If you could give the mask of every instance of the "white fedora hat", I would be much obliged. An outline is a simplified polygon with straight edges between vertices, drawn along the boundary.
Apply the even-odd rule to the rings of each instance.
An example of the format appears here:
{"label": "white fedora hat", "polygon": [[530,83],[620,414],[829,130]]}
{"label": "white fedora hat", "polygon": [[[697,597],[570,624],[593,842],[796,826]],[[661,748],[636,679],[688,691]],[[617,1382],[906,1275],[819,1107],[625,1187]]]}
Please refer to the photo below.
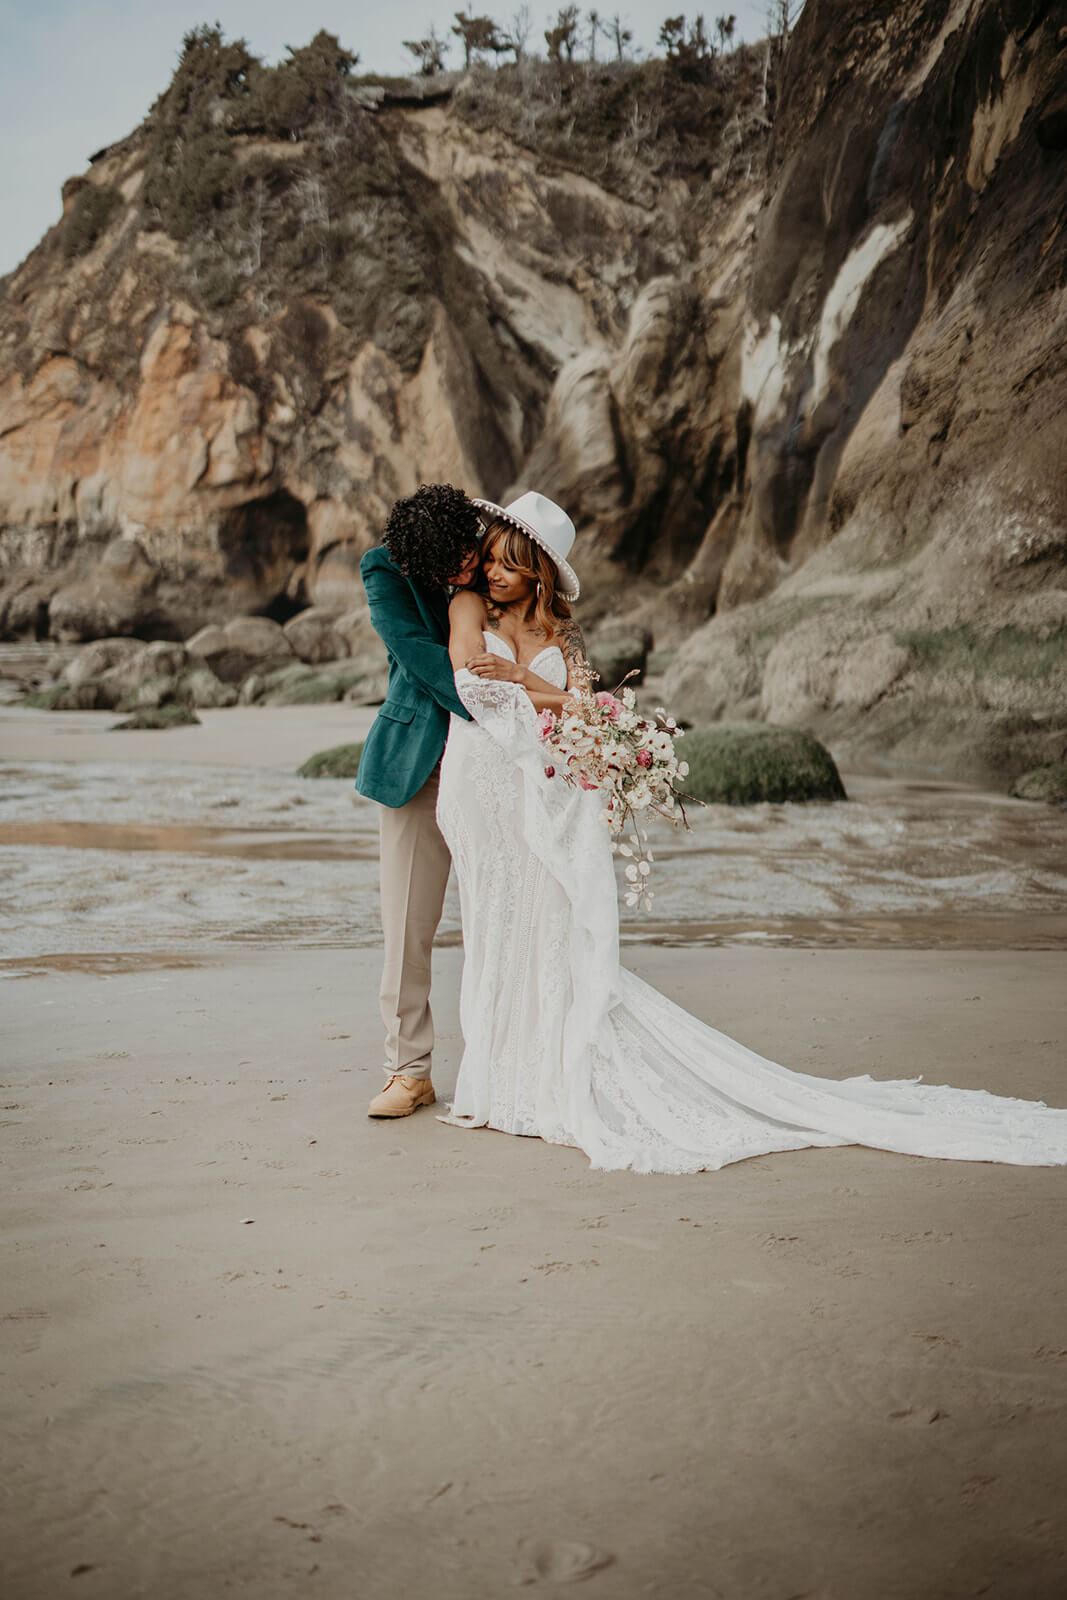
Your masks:
{"label": "white fedora hat", "polygon": [[526,534],[549,555],[558,568],[561,577],[560,592],[568,601],[577,599],[580,592],[579,580],[566,558],[572,549],[576,534],[573,522],[563,509],[537,491],[527,491],[504,507],[490,501],[474,498],[472,504],[488,515],[485,520],[503,519],[517,527]]}

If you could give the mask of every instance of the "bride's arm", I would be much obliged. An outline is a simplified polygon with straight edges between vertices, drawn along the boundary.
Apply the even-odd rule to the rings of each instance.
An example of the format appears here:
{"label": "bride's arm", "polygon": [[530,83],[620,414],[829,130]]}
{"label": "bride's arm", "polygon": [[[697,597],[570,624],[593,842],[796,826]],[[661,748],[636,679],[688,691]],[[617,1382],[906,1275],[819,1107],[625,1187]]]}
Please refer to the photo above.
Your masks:
{"label": "bride's arm", "polygon": [[563,623],[559,631],[559,643],[567,668],[567,688],[569,692],[576,693],[595,686],[595,679],[592,674],[581,629],[578,623],[572,618]]}
{"label": "bride's arm", "polygon": [[[481,595],[464,589],[454,596],[449,607],[450,632],[449,653],[459,686],[461,681],[459,674],[466,669],[468,686],[472,677],[477,681],[510,681],[524,688],[538,711],[550,700],[554,702],[552,709],[558,709],[563,697],[561,692],[512,661],[485,651],[484,627],[486,619],[486,605]],[[469,693],[460,691],[468,710],[478,717]],[[527,688],[524,677],[529,677],[533,689]],[[537,688],[543,689],[546,694],[537,694]]]}
{"label": "bride's arm", "polygon": [[474,655],[465,663],[472,674],[484,680],[506,681],[514,683],[523,689],[537,711],[548,709],[558,714],[568,698],[568,692],[531,672],[529,668],[497,655],[484,651]]}
{"label": "bride's arm", "polygon": [[461,589],[454,595],[449,605],[450,634],[449,639],[449,655],[455,671],[467,666],[470,658],[485,650],[483,632],[486,613],[485,602],[479,594],[468,589]]}
{"label": "bride's arm", "polygon": [[556,638],[567,667],[567,686],[564,690],[533,673],[528,667],[483,650],[469,658],[465,664],[472,673],[483,678],[515,682],[524,689],[537,711],[548,709],[558,715],[572,696],[590,685],[589,669],[582,633],[576,621],[568,620],[562,624]]}

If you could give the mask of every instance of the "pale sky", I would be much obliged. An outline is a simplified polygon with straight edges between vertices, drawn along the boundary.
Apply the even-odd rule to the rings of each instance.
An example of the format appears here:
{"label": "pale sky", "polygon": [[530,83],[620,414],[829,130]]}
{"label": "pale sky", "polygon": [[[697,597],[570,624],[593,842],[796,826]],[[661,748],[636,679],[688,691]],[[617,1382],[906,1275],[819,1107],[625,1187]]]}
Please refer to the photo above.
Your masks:
{"label": "pale sky", "polygon": [[[361,57],[359,71],[408,72],[414,63],[402,40],[422,37],[430,25],[447,34],[456,8],[494,16],[504,26],[518,8],[519,0],[463,6],[460,0],[392,0],[372,5],[319,0],[298,7],[275,0],[32,0],[0,0],[0,215],[0,276],[16,267],[61,212],[60,187],[66,178],[86,170],[89,154],[132,131],[171,78],[184,34],[199,23],[219,21],[228,37],[244,36],[254,53],[272,62],[325,27]],[[618,9],[642,54],[652,54],[662,19],[679,11],[683,1],[601,0],[599,10],[610,16]],[[730,0],[738,21],[734,38],[752,42],[766,35],[769,0]],[[543,53],[543,32],[559,7],[531,0],[531,53]],[[709,27],[729,6],[717,2],[703,12]],[[462,64],[458,41],[446,65]],[[685,14],[696,17],[696,4]]]}

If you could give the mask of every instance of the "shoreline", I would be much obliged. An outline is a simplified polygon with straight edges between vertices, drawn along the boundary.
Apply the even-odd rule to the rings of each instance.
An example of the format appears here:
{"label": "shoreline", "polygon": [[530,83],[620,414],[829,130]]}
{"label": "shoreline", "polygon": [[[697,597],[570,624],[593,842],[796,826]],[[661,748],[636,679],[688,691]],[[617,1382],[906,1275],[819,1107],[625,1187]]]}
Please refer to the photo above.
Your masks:
{"label": "shoreline", "polygon": [[[204,726],[160,732],[114,733],[110,713],[46,713],[0,708],[0,753],[5,781],[0,814],[1,974],[33,962],[89,966],[120,954],[165,967],[169,950],[182,961],[223,956],[250,944],[362,949],[378,944],[377,807],[357,795],[350,779],[300,780],[296,769],[312,754],[363,731],[374,711],[334,704],[307,708],[235,708],[206,714]],[[687,833],[653,820],[655,916],[620,908],[623,945],[1063,949],[1067,938],[1067,817],[1063,811],[956,784],[847,775],[848,802],[699,808]],[[451,886],[438,944],[460,942],[458,901]]]}

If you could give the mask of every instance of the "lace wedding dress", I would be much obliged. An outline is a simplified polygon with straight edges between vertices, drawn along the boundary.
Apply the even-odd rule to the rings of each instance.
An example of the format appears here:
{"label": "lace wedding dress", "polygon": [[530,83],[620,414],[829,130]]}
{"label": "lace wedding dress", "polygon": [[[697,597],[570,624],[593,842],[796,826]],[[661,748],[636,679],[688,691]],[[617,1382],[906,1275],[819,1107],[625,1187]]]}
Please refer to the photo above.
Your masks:
{"label": "lace wedding dress", "polygon": [[[691,1016],[619,964],[616,883],[601,797],[546,778],[533,705],[517,684],[456,672],[457,691],[475,721],[453,717],[441,773],[437,816],[458,872],[465,951],[460,1011],[465,1047],[448,1123],[488,1127],[581,1148],[597,1168],[681,1174],[716,1169],[748,1157],[815,1146],[860,1144],[911,1155],[1036,1165],[1067,1163],[1067,1111],[975,1091],[858,1077],[837,1081],[796,1073],[772,1063]],[[567,670],[559,649],[550,646],[531,663],[540,677],[564,688]],[[512,659],[504,641],[487,632],[486,649]]]}

